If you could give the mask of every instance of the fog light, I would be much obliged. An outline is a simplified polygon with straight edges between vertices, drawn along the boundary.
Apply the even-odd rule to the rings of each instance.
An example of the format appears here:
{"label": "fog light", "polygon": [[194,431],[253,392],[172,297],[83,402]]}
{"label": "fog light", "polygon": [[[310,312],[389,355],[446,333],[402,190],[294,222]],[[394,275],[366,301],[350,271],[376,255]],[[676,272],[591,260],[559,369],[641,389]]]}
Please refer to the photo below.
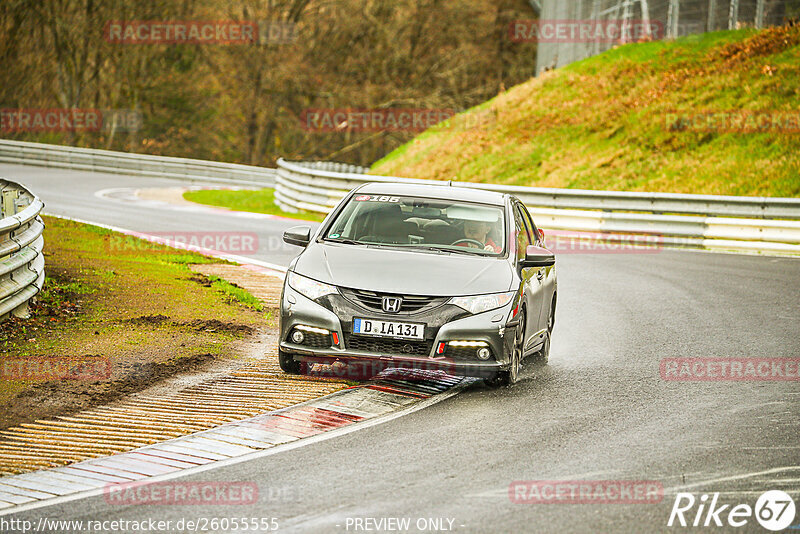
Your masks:
{"label": "fog light", "polygon": [[491,354],[490,350],[485,347],[483,347],[479,349],[478,348],[477,355],[480,360],[488,360]]}
{"label": "fog light", "polygon": [[301,344],[304,340],[304,334],[300,331],[296,329],[293,332],[291,337],[293,342],[297,344]]}

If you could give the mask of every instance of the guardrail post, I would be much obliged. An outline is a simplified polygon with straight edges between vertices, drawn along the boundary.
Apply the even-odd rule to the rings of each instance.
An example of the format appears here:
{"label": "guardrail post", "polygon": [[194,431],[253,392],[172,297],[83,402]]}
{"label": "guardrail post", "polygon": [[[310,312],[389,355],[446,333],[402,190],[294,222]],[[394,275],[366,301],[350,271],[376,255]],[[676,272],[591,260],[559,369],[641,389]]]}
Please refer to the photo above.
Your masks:
{"label": "guardrail post", "polygon": [[12,216],[17,213],[17,203],[16,201],[19,196],[19,192],[17,189],[7,188],[2,189],[2,217],[4,218]]}
{"label": "guardrail post", "polygon": [[24,302],[13,310],[12,310],[11,314],[16,317],[22,319],[26,319],[31,316],[30,307],[30,301],[24,301]]}

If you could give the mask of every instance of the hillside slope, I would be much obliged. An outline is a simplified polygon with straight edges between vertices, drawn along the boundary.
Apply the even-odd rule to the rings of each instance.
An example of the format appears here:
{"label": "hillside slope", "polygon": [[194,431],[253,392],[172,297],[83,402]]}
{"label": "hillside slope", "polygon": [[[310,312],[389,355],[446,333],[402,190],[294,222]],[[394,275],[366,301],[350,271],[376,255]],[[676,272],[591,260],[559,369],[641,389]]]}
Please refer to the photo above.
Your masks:
{"label": "hillside slope", "polygon": [[[741,30],[692,36],[669,42],[662,41],[627,45],[530,80],[465,113],[494,117],[488,124],[464,116],[461,124],[485,124],[481,127],[431,129],[374,164],[374,174],[547,187],[740,195],[800,196],[800,26],[760,30]],[[687,118],[710,112],[726,112],[715,119],[733,121],[728,127],[709,126],[705,121],[687,122]],[[756,119],[769,127],[758,129]]]}

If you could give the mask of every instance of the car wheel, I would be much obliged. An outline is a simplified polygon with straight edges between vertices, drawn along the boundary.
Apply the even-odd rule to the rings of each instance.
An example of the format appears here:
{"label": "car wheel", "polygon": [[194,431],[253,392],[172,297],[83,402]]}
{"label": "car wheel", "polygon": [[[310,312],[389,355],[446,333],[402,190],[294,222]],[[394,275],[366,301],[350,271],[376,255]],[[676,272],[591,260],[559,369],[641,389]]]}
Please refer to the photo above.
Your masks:
{"label": "car wheel", "polygon": [[544,342],[541,349],[533,355],[533,361],[538,365],[542,365],[547,364],[549,358],[550,346],[550,341],[551,337],[549,332],[547,332],[545,338]]}
{"label": "car wheel", "polygon": [[523,311],[520,318],[520,325],[517,327],[514,344],[511,355],[511,360],[509,369],[505,371],[499,371],[491,381],[489,381],[490,385],[497,387],[502,386],[508,386],[512,385],[518,381],[522,364],[522,359],[524,340],[525,314]]}
{"label": "car wheel", "polygon": [[556,301],[556,295],[554,294],[551,304],[549,317],[548,318],[548,323],[547,327],[550,334],[553,330],[555,321]]}
{"label": "car wheel", "polygon": [[294,360],[291,354],[289,354],[279,349],[279,364],[281,369],[285,372],[289,374],[301,374],[301,362]]}

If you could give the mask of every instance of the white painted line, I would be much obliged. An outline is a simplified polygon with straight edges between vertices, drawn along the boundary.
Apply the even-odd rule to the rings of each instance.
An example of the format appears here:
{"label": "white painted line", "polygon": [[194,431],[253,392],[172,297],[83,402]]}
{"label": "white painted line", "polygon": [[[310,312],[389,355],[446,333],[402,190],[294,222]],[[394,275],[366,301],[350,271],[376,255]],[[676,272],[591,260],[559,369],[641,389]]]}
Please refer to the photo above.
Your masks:
{"label": "white painted line", "polygon": [[769,475],[786,471],[800,470],[800,466],[788,466],[784,467],[774,468],[768,470],[715,478],[689,484],[684,484],[666,489],[665,492],[672,492],[700,486],[705,486],[716,483],[740,480],[762,475]]}
{"label": "white painted line", "polygon": [[[395,412],[364,421],[341,427],[292,442],[252,453],[163,475],[150,477],[139,483],[143,485],[169,480],[217,469],[273,455],[313,444],[391,421],[429,407],[457,395],[468,384],[462,384]],[[17,506],[12,509],[0,509],[0,516],[51,506],[82,499],[103,495],[104,489],[81,492]]]}

